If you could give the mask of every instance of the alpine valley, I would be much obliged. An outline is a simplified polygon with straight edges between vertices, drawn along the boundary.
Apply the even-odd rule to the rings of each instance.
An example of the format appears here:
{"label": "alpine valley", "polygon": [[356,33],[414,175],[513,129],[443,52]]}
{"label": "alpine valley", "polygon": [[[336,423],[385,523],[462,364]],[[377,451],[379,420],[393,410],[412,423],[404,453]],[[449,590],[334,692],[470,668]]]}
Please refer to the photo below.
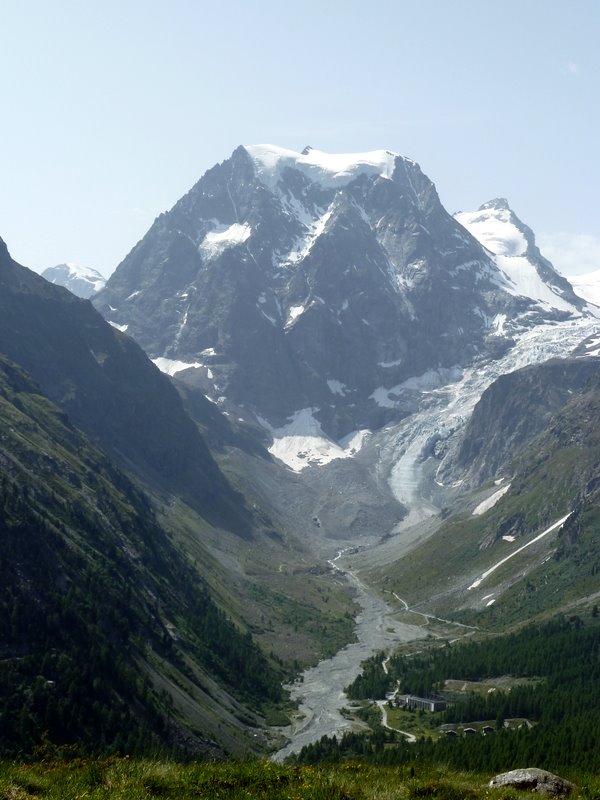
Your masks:
{"label": "alpine valley", "polygon": [[[343,692],[372,653],[486,637],[565,615],[592,618],[600,596],[598,522],[600,511],[600,312],[595,284],[574,290],[537,248],[534,235],[502,198],[453,216],[442,207],[434,186],[415,162],[385,150],[333,156],[308,147],[301,154],[270,145],[240,146],[156,221],[99,291],[86,301],[20,266],[0,247],[0,477],[1,487],[0,746],[4,755],[30,754],[41,741],[90,753],[157,751],[218,757],[279,751],[279,759],[327,735],[354,728]],[[299,708],[290,727],[288,684],[303,671],[290,693]]]}

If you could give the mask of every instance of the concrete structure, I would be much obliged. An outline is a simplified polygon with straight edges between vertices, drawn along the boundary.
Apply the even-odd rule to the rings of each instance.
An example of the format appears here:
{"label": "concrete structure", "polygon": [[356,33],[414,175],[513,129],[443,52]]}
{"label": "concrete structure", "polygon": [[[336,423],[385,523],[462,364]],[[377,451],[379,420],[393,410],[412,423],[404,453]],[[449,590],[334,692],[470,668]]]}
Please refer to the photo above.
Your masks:
{"label": "concrete structure", "polygon": [[398,706],[402,708],[406,708],[411,710],[420,709],[431,712],[440,711],[446,709],[448,704],[444,701],[431,698],[423,698],[412,695],[402,695],[398,697],[397,702]]}

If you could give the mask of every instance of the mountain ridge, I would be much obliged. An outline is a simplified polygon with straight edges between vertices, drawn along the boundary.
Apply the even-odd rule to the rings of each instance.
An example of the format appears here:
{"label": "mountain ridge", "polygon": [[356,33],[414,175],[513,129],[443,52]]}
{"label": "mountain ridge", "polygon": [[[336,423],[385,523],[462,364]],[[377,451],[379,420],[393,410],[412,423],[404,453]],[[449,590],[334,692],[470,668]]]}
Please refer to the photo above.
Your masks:
{"label": "mountain ridge", "polygon": [[[210,507],[220,503],[224,512],[229,504],[231,521],[236,519],[242,532],[248,525],[233,508],[237,503],[194,425],[184,412],[180,398],[172,385],[149,361],[138,345],[105,322],[88,301],[76,297],[64,288],[50,284],[45,279],[13,261],[4,242],[0,252],[0,349],[6,356],[23,367],[41,386],[46,395],[68,414],[71,421],[110,451],[119,459],[168,491],[178,489],[191,503],[203,506],[205,513],[210,513]],[[146,386],[144,403],[141,389]],[[22,330],[26,319],[29,327]]]}
{"label": "mountain ridge", "polygon": [[[554,294],[555,306],[521,295],[492,255],[442,208],[435,187],[415,162],[386,151],[331,155],[309,148],[302,154],[269,145],[237,147],[230,158],[210,169],[170,211],[161,215],[93,300],[105,318],[128,331],[153,358],[181,361],[179,377],[226,408],[245,408],[277,430],[295,414],[309,410],[324,432],[336,440],[363,428],[377,428],[406,413],[398,386],[429,369],[450,368],[472,361],[476,355],[509,346],[511,328],[582,313],[582,303],[573,295]],[[552,279],[561,289],[561,280],[552,269]]]}
{"label": "mountain ridge", "polygon": [[[200,577],[174,545],[170,534],[160,526],[150,497],[88,440],[17,365],[0,355],[0,570],[2,574],[0,638],[0,713],[2,717],[0,748],[4,755],[31,753],[44,737],[56,746],[75,746],[78,753],[147,752],[153,749],[190,755],[220,757],[225,750],[243,752],[250,744],[240,719],[252,704],[256,712],[269,695],[275,702],[280,697],[279,676],[256,647],[217,607]],[[215,718],[215,696],[222,705],[222,727]],[[179,682],[178,693],[168,685],[171,679]]]}

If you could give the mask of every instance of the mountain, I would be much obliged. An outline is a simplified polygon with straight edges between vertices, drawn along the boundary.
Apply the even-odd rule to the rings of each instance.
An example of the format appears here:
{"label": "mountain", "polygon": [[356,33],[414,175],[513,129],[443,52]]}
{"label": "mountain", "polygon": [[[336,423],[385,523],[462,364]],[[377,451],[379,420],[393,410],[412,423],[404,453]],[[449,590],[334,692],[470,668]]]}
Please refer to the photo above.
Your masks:
{"label": "mountain", "polygon": [[72,422],[122,463],[136,470],[144,479],[169,492],[176,491],[207,513],[229,514],[230,521],[236,518],[242,531],[247,525],[238,512],[243,506],[226,482],[193,423],[184,411],[180,398],[168,379],[150,363],[138,345],[105,322],[90,304],[15,263],[10,257],[5,244],[0,239],[0,352],[19,365],[38,383],[46,396],[65,411]]}
{"label": "mountain", "polygon": [[600,305],[600,269],[594,272],[578,275],[570,276],[570,280],[574,288],[578,295],[584,298],[590,303],[596,305]]}
{"label": "mountain", "polygon": [[596,358],[579,358],[553,359],[502,375],[484,391],[466,425],[456,458],[447,460],[443,473],[450,473],[454,479],[468,480],[470,485],[480,486],[487,481],[504,477],[509,479],[512,463],[522,450],[530,446],[534,437],[544,431],[553,415],[560,411],[573,397],[581,394],[592,379],[598,377],[599,365]]}
{"label": "mountain", "polygon": [[551,263],[543,257],[536,244],[533,231],[521,221],[510,207],[506,198],[497,198],[484,204],[475,212],[459,212],[453,216],[492,254],[497,265],[507,277],[510,291],[535,300],[536,304],[549,310],[558,309],[572,313],[573,308],[583,309],[582,298],[576,295],[570,283],[556,271]]}
{"label": "mountain", "polygon": [[55,745],[76,747],[79,753],[167,751],[182,754],[220,756],[224,751],[246,753],[252,746],[244,730],[250,715],[259,725],[261,706],[281,699],[280,676],[246,633],[238,629],[214,603],[207,585],[173,543],[172,535],[160,525],[150,497],[71,424],[67,416],[43,395],[39,388],[21,368],[0,355],[0,719],[0,751],[4,756],[31,753],[43,738]]}
{"label": "mountain", "polygon": [[499,377],[483,393],[464,428],[458,434],[458,448],[444,458],[435,479],[455,482],[451,502],[413,549],[373,570],[370,578],[384,582],[389,591],[396,585],[408,603],[435,614],[452,608],[454,616],[485,627],[499,628],[531,619],[589,610],[597,598],[599,561],[597,529],[600,504],[600,452],[598,434],[600,407],[600,363],[597,356],[581,356],[531,365]]}
{"label": "mountain", "polygon": [[102,289],[106,285],[106,280],[100,273],[93,269],[72,263],[64,263],[48,268],[41,273],[43,277],[51,283],[63,286],[77,296],[86,299],[90,298],[94,294]]}
{"label": "mountain", "polygon": [[[160,367],[200,390],[233,413],[254,414],[272,437],[333,438],[339,456],[348,445],[340,440],[360,430],[377,428],[414,410],[404,392],[407,381],[430,372],[444,383],[457,367],[480,357],[493,358],[511,345],[513,333],[541,322],[580,316],[584,305],[540,256],[539,273],[546,289],[541,299],[538,285],[528,294],[466,228],[443,209],[434,186],[415,162],[386,151],[333,156],[307,147],[301,154],[269,145],[238,147],[229,159],[209,170],[169,212],[161,215],[92,301],[106,319],[128,331]],[[303,449],[306,464],[311,462],[310,450]],[[361,446],[356,437],[349,450]]]}
{"label": "mountain", "polygon": [[[0,716],[0,751],[6,754],[31,753],[46,731],[51,745],[72,745],[87,753],[162,751],[216,757],[264,752],[271,740],[264,726],[283,722],[281,681],[300,667],[342,647],[352,638],[352,601],[347,587],[326,583],[327,569],[299,538],[288,535],[283,514],[272,513],[259,486],[245,485],[238,464],[276,469],[255,432],[240,431],[204,396],[181,390],[193,420],[170,379],[156,368],[134,341],[104,321],[92,305],[14,262],[0,239]],[[205,430],[222,469],[209,450],[201,431]]]}

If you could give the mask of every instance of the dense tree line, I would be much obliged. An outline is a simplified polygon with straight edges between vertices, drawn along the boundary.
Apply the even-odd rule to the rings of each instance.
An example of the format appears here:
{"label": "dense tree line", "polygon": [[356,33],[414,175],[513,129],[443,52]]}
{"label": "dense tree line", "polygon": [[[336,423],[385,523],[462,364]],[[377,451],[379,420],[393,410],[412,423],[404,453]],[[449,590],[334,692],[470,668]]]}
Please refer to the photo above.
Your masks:
{"label": "dense tree line", "polygon": [[[425,738],[412,745],[390,731],[379,731],[369,735],[352,734],[338,741],[327,738],[302,750],[300,761],[336,760],[360,756],[380,763],[398,763],[416,761],[446,762],[460,769],[493,771],[534,765],[550,769],[600,771],[600,627],[593,615],[585,626],[579,617],[557,619],[543,625],[527,627],[516,633],[479,642],[461,643],[411,657],[395,657],[388,663],[392,682],[398,680],[403,691],[430,695],[440,690],[447,678],[477,680],[504,675],[520,676],[538,679],[527,684],[515,686],[509,692],[497,691],[483,696],[472,694],[467,699],[436,715],[437,724],[448,722],[496,721],[498,729],[489,736]],[[502,726],[504,719],[520,716],[531,720],[532,726],[510,731]],[[377,655],[368,664],[363,676],[376,672],[382,661]]]}
{"label": "dense tree line", "polygon": [[383,699],[390,690],[397,683],[390,674],[386,673],[382,665],[385,655],[382,651],[362,663],[363,671],[345,690],[349,699],[357,700],[364,699]]}

